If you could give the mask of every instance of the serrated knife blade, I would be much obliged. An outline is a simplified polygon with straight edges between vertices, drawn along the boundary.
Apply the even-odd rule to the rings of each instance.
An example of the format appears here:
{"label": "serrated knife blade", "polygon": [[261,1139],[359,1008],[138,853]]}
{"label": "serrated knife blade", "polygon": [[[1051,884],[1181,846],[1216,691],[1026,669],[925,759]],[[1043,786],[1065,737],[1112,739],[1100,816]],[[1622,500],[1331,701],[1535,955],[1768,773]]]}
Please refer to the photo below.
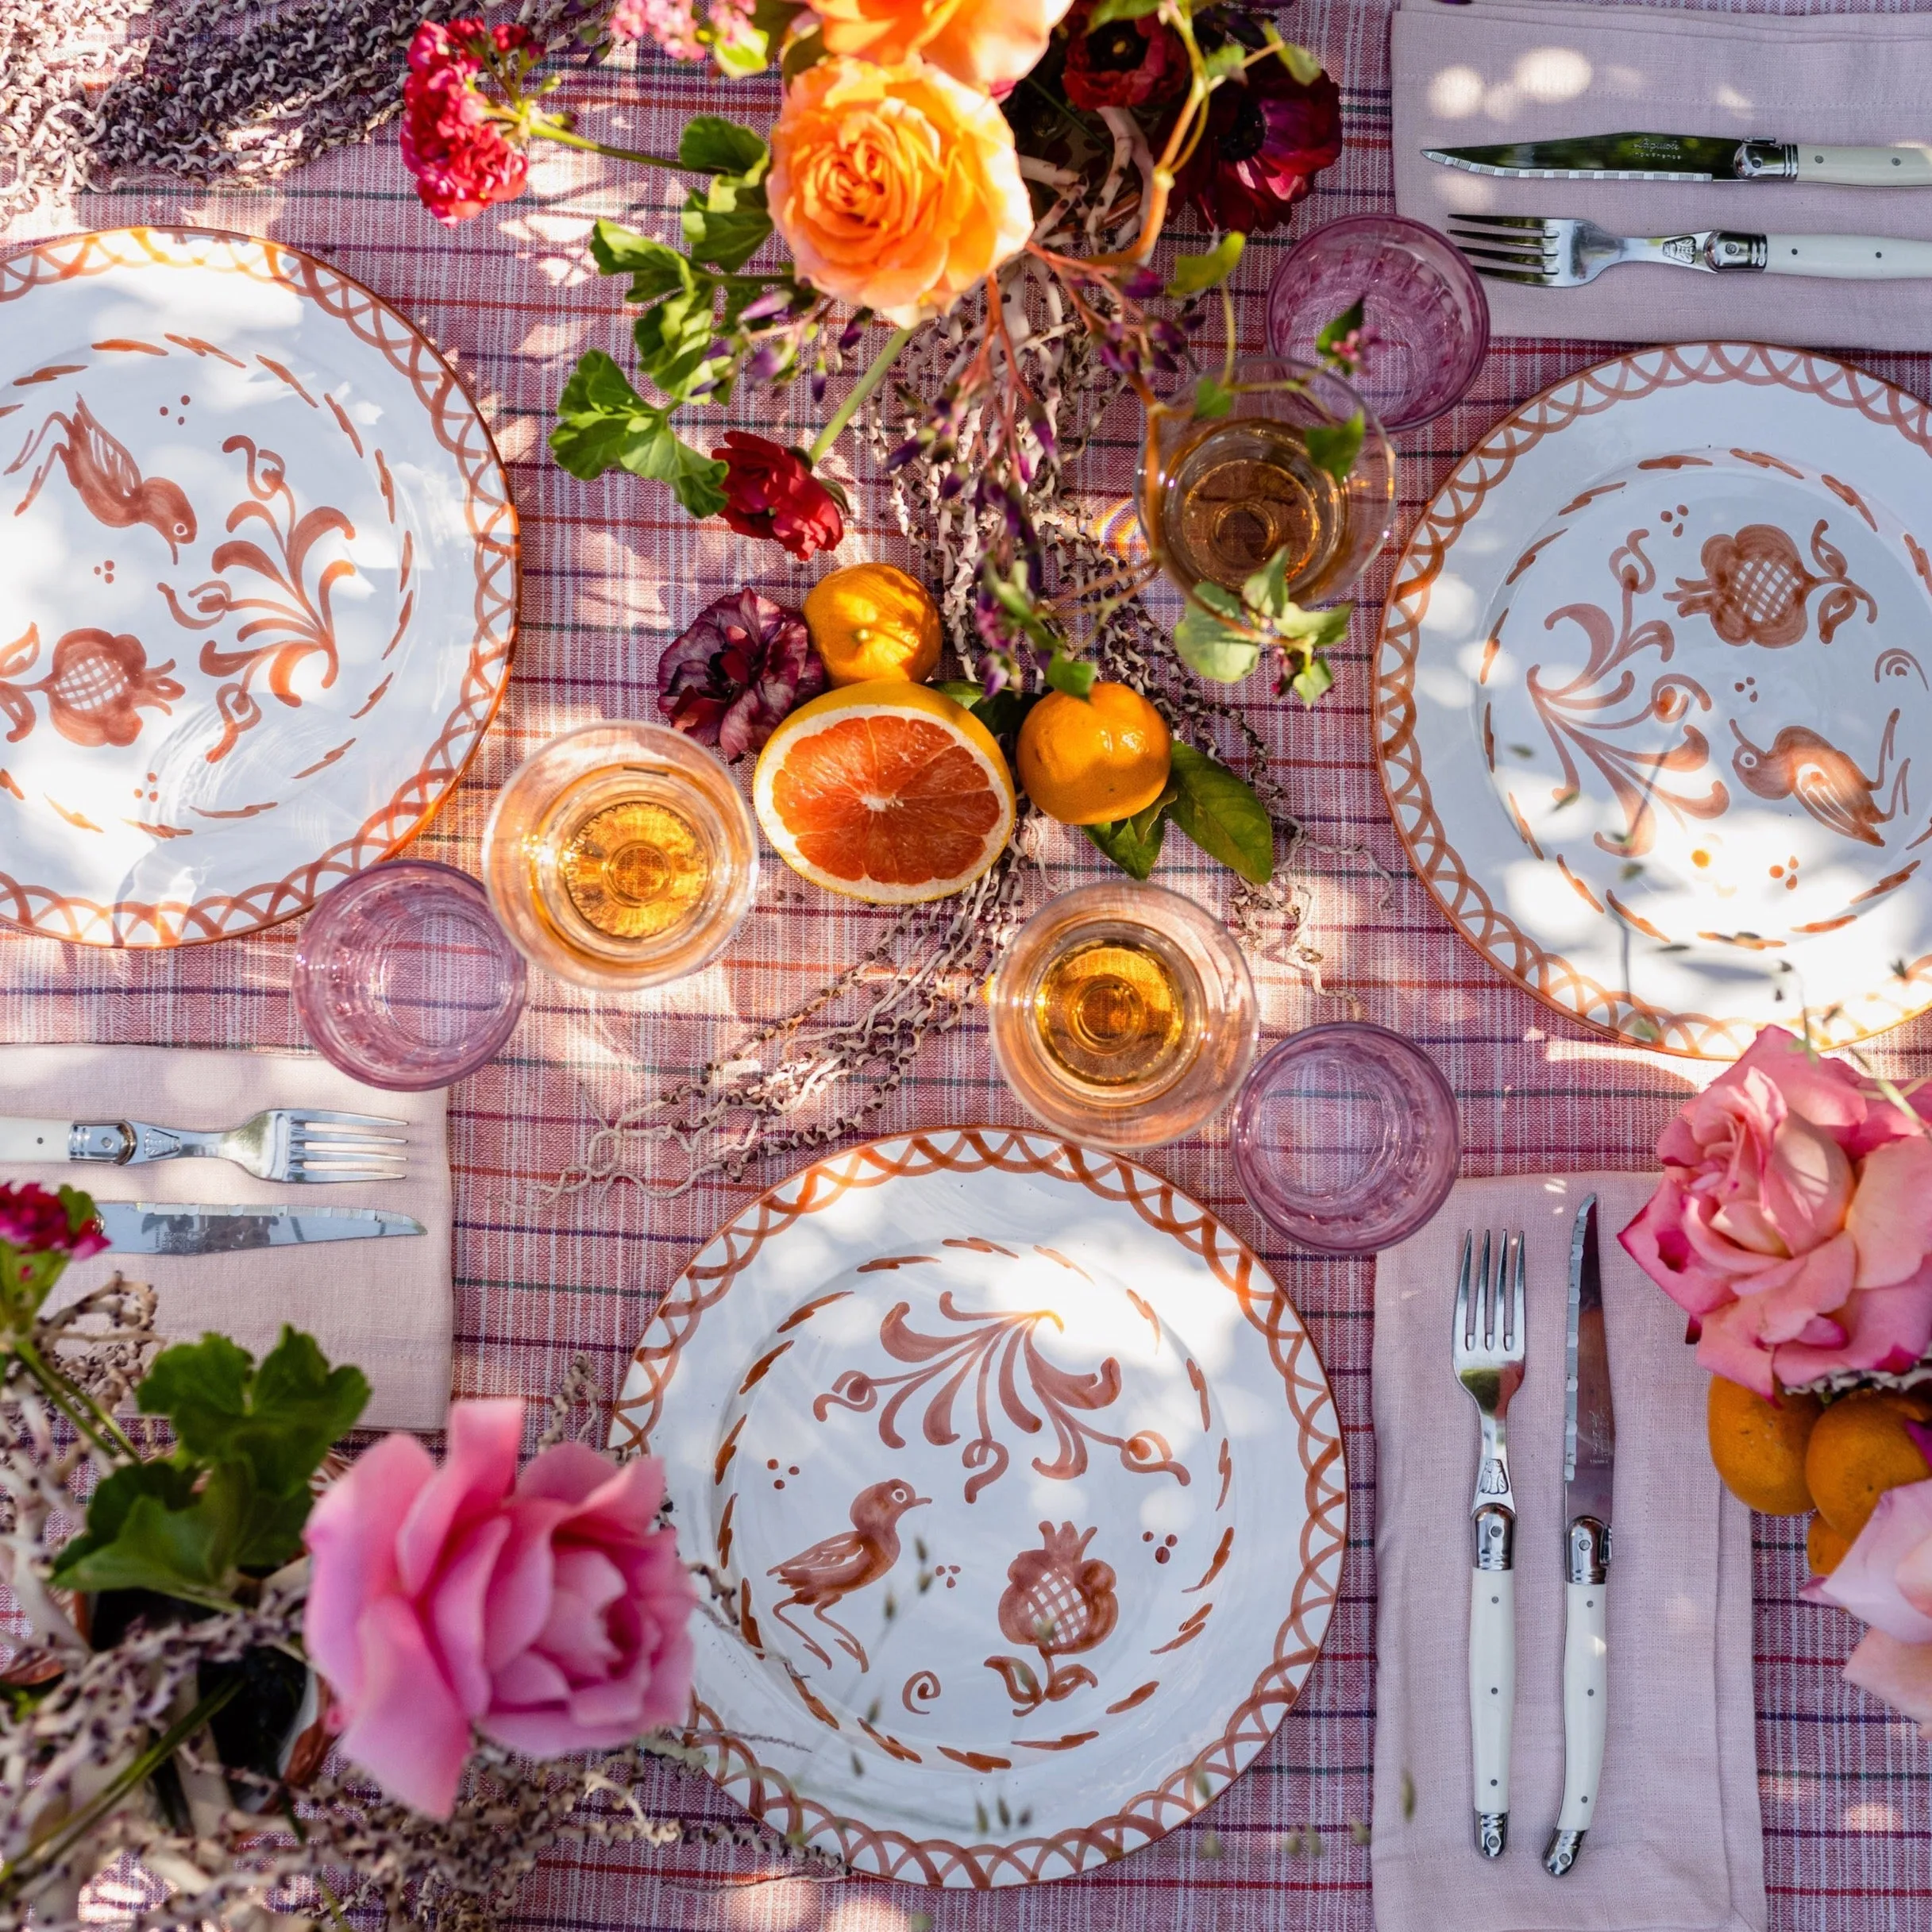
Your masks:
{"label": "serrated knife blade", "polygon": [[1668,181],[1699,183],[1744,179],[1737,172],[1739,155],[1755,145],[1726,138],[1625,132],[1616,134],[1445,149],[1424,149],[1426,158],[1441,165],[1481,175],[1510,178]]}
{"label": "serrated knife blade", "polygon": [[1602,1303],[1596,1197],[1593,1194],[1579,1209],[1573,1230],[1568,1317],[1564,1472],[1567,1524],[1582,1516],[1608,1526],[1610,1522],[1615,1448],[1615,1429]]}
{"label": "serrated knife blade", "polygon": [[133,1255],[195,1256],[347,1240],[422,1236],[426,1232],[421,1222],[399,1212],[367,1208],[273,1205],[249,1206],[96,1200],[96,1212],[114,1252]]}

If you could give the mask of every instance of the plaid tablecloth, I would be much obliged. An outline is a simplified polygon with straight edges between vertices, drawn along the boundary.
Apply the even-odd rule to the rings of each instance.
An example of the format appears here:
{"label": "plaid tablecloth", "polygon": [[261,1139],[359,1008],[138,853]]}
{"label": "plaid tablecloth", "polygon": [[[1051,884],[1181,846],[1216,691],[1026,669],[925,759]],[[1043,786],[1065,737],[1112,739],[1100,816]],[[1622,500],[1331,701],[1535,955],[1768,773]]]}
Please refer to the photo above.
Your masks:
{"label": "plaid tablecloth", "polygon": [[[524,534],[523,632],[508,700],[462,788],[421,843],[427,854],[472,868],[488,804],[511,766],[552,734],[583,720],[652,715],[657,654],[706,601],[747,582],[795,599],[811,575],[775,550],[686,520],[662,492],[621,476],[585,486],[553,465],[543,445],[550,411],[575,357],[588,346],[627,347],[618,289],[587,265],[584,236],[599,214],[662,232],[675,200],[672,182],[550,150],[524,199],[451,233],[420,210],[388,133],[256,196],[168,193],[98,197],[79,212],[85,226],[173,222],[262,231],[330,257],[412,317],[449,356],[490,418],[511,469]],[[1375,1718],[1375,1454],[1367,1388],[1371,1294],[1368,1266],[1296,1254],[1269,1236],[1233,1186],[1220,1128],[1155,1155],[1153,1165],[1209,1202],[1276,1267],[1317,1338],[1344,1418],[1352,1486],[1349,1560],[1325,1652],[1272,1745],[1201,1822],[1104,1872],[994,1898],[781,1877],[754,1855],[702,1850],[592,1857],[546,1868],[515,1920],[541,1927],[824,1928],[824,1932],[988,1932],[1369,1926],[1369,1861],[1348,1827],[1368,1814]],[[629,1190],[543,1203],[536,1188],[568,1163],[593,1120],[691,1069],[866,948],[884,918],[806,888],[774,863],[738,940],[715,967],[660,996],[603,1003],[538,974],[523,1024],[498,1061],[454,1093],[457,1394],[549,1394],[574,1353],[594,1358],[613,1388],[659,1292],[753,1186],[707,1186],[666,1205]],[[1672,1062],[1602,1044],[1497,977],[1450,929],[1404,862],[1371,762],[1368,665],[1388,560],[1370,574],[1332,695],[1313,714],[1252,689],[1244,694],[1311,832],[1330,849],[1305,854],[1328,983],[1435,1054],[1460,1097],[1467,1173],[1638,1167],[1686,1082]],[[1913,1730],[1841,1682],[1849,1620],[1799,1602],[1803,1540],[1790,1522],[1759,1518],[1757,1547],[1758,1747],[1773,1926],[1842,1932],[1911,1922],[1932,1908],[1931,1757]],[[290,1047],[301,1040],[287,993],[293,928],[160,956],[0,938],[0,1039]],[[1387,0],[1302,0],[1283,24],[1319,52],[1344,87],[1348,145],[1286,234],[1255,239],[1239,279],[1244,343],[1262,345],[1261,295],[1291,236],[1341,214],[1389,206]],[[1404,529],[1454,458],[1509,408],[1610,346],[1517,340],[1496,343],[1469,399],[1399,445]],[[686,114],[721,102],[704,73],[656,60],[580,77],[565,97],[607,139],[661,152]],[[930,1043],[874,1129],[1019,1119],[974,1020]],[[1278,936],[1255,962],[1268,1039],[1337,1014],[1285,961]],[[1056,888],[1101,875],[1086,842],[1051,827],[1047,877]],[[732,1809],[700,1779],[666,1775],[657,1798],[686,1816],[723,1818]],[[1173,842],[1161,878],[1217,905],[1222,877]],[[1096,489],[1123,493],[1132,456],[1128,424],[1099,448]],[[1932,357],[1861,358],[1919,395],[1932,391]],[[1922,1026],[1885,1042],[1887,1070],[1924,1070]],[[846,554],[898,554],[873,502]],[[732,417],[770,434],[769,415]]]}

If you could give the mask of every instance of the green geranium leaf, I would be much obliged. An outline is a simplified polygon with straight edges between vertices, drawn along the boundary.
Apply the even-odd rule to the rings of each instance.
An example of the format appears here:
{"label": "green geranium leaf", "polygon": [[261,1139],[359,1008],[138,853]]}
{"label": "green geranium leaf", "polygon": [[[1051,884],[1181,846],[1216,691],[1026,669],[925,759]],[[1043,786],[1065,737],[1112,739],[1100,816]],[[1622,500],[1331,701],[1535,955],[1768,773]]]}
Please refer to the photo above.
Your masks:
{"label": "green geranium leaf", "polygon": [[1308,611],[1289,601],[1272,620],[1272,627],[1280,634],[1317,651],[1344,638],[1354,607],[1351,603],[1319,611]]}
{"label": "green geranium leaf", "polygon": [[725,272],[734,272],[743,267],[773,232],[764,188],[721,175],[704,192],[693,191],[688,198],[680,221],[693,260],[708,263]]}
{"label": "green geranium leaf", "polygon": [[1161,0],[1101,0],[1089,17],[1088,25],[1089,33],[1114,21],[1143,17],[1158,10]]}
{"label": "green geranium leaf", "polygon": [[1232,390],[1212,377],[1204,375],[1197,380],[1192,415],[1196,420],[1212,420],[1224,418],[1231,412],[1235,399]]}
{"label": "green geranium leaf", "polygon": [[1310,460],[1338,480],[1345,480],[1352,470],[1365,438],[1366,422],[1363,412],[1359,409],[1340,425],[1311,426],[1304,432],[1304,438]]}
{"label": "green geranium leaf", "polygon": [[1244,620],[1246,612],[1240,598],[1213,580],[1204,579],[1196,584],[1191,594],[1198,601],[1230,621],[1237,623]]}
{"label": "green geranium leaf", "polygon": [[71,1580],[80,1567],[98,1552],[111,1545],[120,1534],[136,1504],[145,1496],[155,1499],[164,1510],[179,1510],[191,1506],[199,1471],[167,1460],[117,1468],[99,1483],[89,1501],[85,1530],[64,1546],[52,1568],[52,1581],[62,1587],[81,1587]]}
{"label": "green geranium leaf", "polygon": [[1054,689],[1083,701],[1088,700],[1097,676],[1097,669],[1091,662],[1056,651],[1048,663],[1045,674],[1047,684]]}
{"label": "green geranium leaf", "polygon": [[1211,615],[1190,608],[1174,630],[1174,642],[1177,653],[1191,669],[1212,681],[1232,684],[1248,677],[1259,663],[1263,647],[1259,639]]}
{"label": "green geranium leaf", "polygon": [[1209,87],[1213,87],[1241,69],[1249,51],[1238,41],[1230,40],[1207,52],[1204,60],[1205,75]]}
{"label": "green geranium leaf", "polygon": [[590,251],[600,272],[605,274],[628,273],[633,277],[627,299],[646,303],[680,289],[688,290],[694,285],[691,264],[674,249],[601,219],[593,229]]}
{"label": "green geranium leaf", "polygon": [[1267,812],[1251,788],[1232,772],[1188,746],[1178,742],[1172,746],[1172,783],[1175,795],[1167,809],[1174,823],[1195,845],[1251,883],[1266,884],[1273,875],[1275,860],[1273,826]]}
{"label": "green geranium leaf", "polygon": [[1271,621],[1278,618],[1283,611],[1293,607],[1286,589],[1288,552],[1286,545],[1271,554],[1263,567],[1244,581],[1240,601],[1247,611]]}
{"label": "green geranium leaf", "polygon": [[1247,237],[1238,230],[1224,234],[1214,249],[1204,254],[1178,256],[1167,292],[1171,296],[1182,297],[1198,294],[1217,286],[1227,279],[1241,258]]}
{"label": "green geranium leaf", "polygon": [[557,422],[550,434],[550,445],[560,465],[580,479],[590,480],[623,461],[623,452],[634,439],[662,425],[662,411],[645,402],[612,357],[600,349],[586,353],[580,360],[559,400]]}
{"label": "green geranium leaf", "polygon": [[1363,326],[1364,314],[1363,301],[1359,297],[1347,310],[1332,319],[1321,330],[1316,338],[1315,347],[1319,356],[1325,360],[1348,360],[1336,357],[1337,346]]}
{"label": "green geranium leaf", "polygon": [[715,335],[709,292],[673,295],[640,315],[633,329],[642,367],[656,386],[676,403],[688,399],[691,390],[711,372],[712,362],[708,353]]}
{"label": "green geranium leaf", "polygon": [[1309,50],[1294,43],[1275,40],[1275,52],[1298,83],[1305,87],[1312,84],[1324,71],[1321,64]]}
{"label": "green geranium leaf", "polygon": [[1311,707],[1321,698],[1332,685],[1334,673],[1325,659],[1312,656],[1289,683],[1289,688],[1301,699],[1305,707]]}
{"label": "green geranium leaf", "polygon": [[728,466],[711,459],[681,441],[661,417],[654,431],[632,441],[619,459],[622,465],[639,476],[666,484],[690,515],[700,519],[719,514],[727,502],[723,484]]}
{"label": "green geranium leaf", "polygon": [[681,167],[701,174],[749,175],[763,168],[770,152],[765,141],[755,130],[715,115],[700,114],[685,124],[679,141],[678,159]]}
{"label": "green geranium leaf", "polygon": [[1082,828],[1093,844],[1119,868],[1139,881],[1147,880],[1158,860],[1165,839],[1166,813],[1159,812],[1128,819],[1086,826]]}

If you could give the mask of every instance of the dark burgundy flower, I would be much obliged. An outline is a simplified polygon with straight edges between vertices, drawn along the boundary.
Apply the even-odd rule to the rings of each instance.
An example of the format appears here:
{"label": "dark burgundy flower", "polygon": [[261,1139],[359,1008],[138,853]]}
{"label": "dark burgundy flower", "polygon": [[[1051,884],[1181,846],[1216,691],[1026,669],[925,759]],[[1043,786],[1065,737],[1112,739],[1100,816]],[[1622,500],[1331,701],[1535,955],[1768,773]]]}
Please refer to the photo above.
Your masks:
{"label": "dark burgundy flower", "polygon": [[843,521],[839,504],[824,484],[814,476],[804,455],[754,434],[735,430],[726,433],[723,448],[713,449],[713,458],[727,464],[725,519],[738,533],[775,541],[799,560],[804,561],[818,551],[835,549],[843,536]]}
{"label": "dark burgundy flower", "polygon": [[1337,159],[1342,148],[1340,89],[1325,72],[1305,85],[1297,81],[1278,58],[1260,61],[1213,93],[1204,136],[1176,179],[1176,199],[1193,201],[1205,220],[1217,227],[1250,233],[1277,226],[1310,191],[1313,177]]}
{"label": "dark burgundy flower", "polygon": [[1096,0],[1077,0],[1066,21],[1068,39],[1062,80],[1066,94],[1073,105],[1093,110],[1108,106],[1139,107],[1164,102],[1176,94],[1187,82],[1190,65],[1179,37],[1155,13],[1114,21],[1090,32],[1087,25]]}
{"label": "dark burgundy flower", "polygon": [[527,29],[514,25],[488,28],[479,19],[465,18],[444,24],[426,21],[418,27],[410,47],[400,139],[403,155],[425,207],[448,226],[474,218],[492,202],[517,198],[526,185],[526,163],[520,146],[510,140],[487,94],[477,85],[487,53],[512,58],[521,72],[532,43]]}
{"label": "dark burgundy flower", "polygon": [[785,717],[798,704],[825,690],[825,667],[812,646],[803,615],[747,588],[711,604],[664,654],[658,665],[659,711],[672,726],[733,759],[761,748]]}

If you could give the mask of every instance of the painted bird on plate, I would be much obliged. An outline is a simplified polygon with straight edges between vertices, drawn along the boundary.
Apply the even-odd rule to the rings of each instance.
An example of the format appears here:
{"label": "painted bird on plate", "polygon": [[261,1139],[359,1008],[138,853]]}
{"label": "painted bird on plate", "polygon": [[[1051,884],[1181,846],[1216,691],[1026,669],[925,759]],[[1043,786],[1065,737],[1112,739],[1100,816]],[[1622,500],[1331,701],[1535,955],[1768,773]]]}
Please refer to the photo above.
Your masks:
{"label": "painted bird on plate", "polygon": [[850,1505],[851,1530],[832,1534],[768,1571],[792,1592],[774,1606],[773,1612],[827,1668],[833,1660],[812,1636],[784,1614],[789,1609],[805,1607],[835,1633],[835,1640],[865,1670],[870,1667],[865,1649],[854,1636],[827,1614],[844,1597],[882,1579],[897,1564],[901,1550],[897,1522],[906,1511],[929,1503],[903,1479],[894,1477],[862,1490]]}
{"label": "painted bird on plate", "polygon": [[1733,757],[1733,768],[1742,783],[1757,796],[1774,800],[1793,796],[1809,815],[1841,835],[1874,846],[1883,846],[1884,836],[1874,827],[1888,823],[1910,804],[1905,792],[1910,759],[1899,765],[1884,811],[1879,808],[1877,794],[1885,783],[1900,713],[1895,708],[1885,724],[1877,777],[1867,778],[1855,760],[1807,726],[1788,726],[1780,730],[1768,751],[1746,740],[1733,720],[1730,726],[1740,746]]}
{"label": "painted bird on plate", "polygon": [[32,506],[56,459],[61,462],[83,505],[98,522],[115,529],[144,525],[154,529],[168,542],[174,561],[179,561],[179,546],[194,541],[198,525],[187,495],[177,484],[162,477],[145,478],[129,450],[106,430],[78,394],[71,415],[55,410],[32,435],[5,473],[10,476],[29,464],[46,445],[46,453],[13,514],[21,515]]}

